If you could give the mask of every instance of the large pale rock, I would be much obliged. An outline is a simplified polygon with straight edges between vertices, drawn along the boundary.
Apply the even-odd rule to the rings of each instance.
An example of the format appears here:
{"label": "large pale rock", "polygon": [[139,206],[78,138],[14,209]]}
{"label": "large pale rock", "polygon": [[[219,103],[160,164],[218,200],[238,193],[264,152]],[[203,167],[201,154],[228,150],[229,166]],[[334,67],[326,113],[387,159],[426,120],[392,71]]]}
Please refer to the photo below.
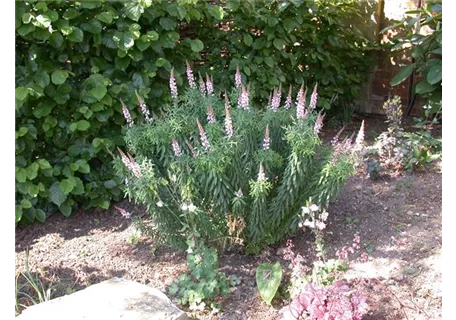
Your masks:
{"label": "large pale rock", "polygon": [[114,278],[98,284],[93,285],[81,291],[30,307],[23,311],[16,319],[25,320],[35,320],[39,319],[54,320],[70,319],[79,320],[101,320],[105,319],[114,320],[147,320],[151,319],[160,320],[186,320],[190,318],[169,300],[167,296],[157,289],[131,281],[119,278]]}

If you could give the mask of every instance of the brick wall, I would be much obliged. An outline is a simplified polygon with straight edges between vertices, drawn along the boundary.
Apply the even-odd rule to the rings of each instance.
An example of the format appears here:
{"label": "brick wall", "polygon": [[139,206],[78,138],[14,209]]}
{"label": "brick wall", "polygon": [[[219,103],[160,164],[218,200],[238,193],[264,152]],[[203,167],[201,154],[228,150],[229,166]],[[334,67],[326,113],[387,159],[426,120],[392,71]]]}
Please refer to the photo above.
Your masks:
{"label": "brick wall", "polygon": [[[373,57],[376,62],[370,73],[368,82],[363,84],[359,101],[359,111],[365,113],[383,114],[382,104],[391,96],[398,94],[401,98],[405,113],[405,107],[410,103],[409,94],[409,78],[398,86],[392,87],[390,83],[395,74],[396,75],[403,65],[411,62],[410,50],[401,52],[400,54],[394,54],[390,51],[386,49],[373,52]],[[391,19],[400,19],[404,16],[405,11],[417,8],[418,0],[384,0],[384,4],[382,17],[376,20],[380,20],[380,26],[377,26],[377,32],[394,23]],[[424,102],[417,96],[412,110],[412,114],[416,115],[420,113]],[[381,43],[385,43],[390,38],[396,34],[397,30],[393,30],[387,34],[380,34]],[[414,83],[421,78],[415,76]],[[426,1],[423,0],[421,5],[424,6]]]}

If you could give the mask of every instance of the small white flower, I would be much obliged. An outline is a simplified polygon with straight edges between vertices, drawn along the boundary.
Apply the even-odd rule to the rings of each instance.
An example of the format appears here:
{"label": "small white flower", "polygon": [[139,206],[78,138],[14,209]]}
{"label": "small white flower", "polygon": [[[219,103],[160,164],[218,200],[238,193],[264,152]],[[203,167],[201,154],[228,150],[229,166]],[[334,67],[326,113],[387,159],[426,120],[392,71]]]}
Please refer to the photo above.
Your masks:
{"label": "small white flower", "polygon": [[315,222],[313,221],[308,220],[310,219],[306,219],[304,222],[304,226],[307,226],[311,228],[315,228]]}
{"label": "small white flower", "polygon": [[188,211],[190,212],[194,212],[196,210],[196,206],[195,206],[192,204],[191,203],[188,207]]}
{"label": "small white flower", "polygon": [[316,223],[316,227],[320,230],[322,230],[326,227],[325,223],[324,223],[321,221],[317,221]]}
{"label": "small white flower", "polygon": [[324,221],[326,221],[328,217],[329,213],[326,211],[324,211],[321,215],[321,219]]}
{"label": "small white flower", "polygon": [[318,206],[314,204],[313,204],[308,208],[312,211],[315,212],[319,210],[319,206]]}
{"label": "small white flower", "polygon": [[180,208],[181,210],[186,211],[188,210],[188,208],[187,204],[182,204]]}
{"label": "small white flower", "polygon": [[309,214],[310,212],[310,211],[308,207],[302,207],[302,210],[304,214]]}
{"label": "small white flower", "polygon": [[163,207],[163,203],[161,200],[157,202],[156,205],[159,207]]}

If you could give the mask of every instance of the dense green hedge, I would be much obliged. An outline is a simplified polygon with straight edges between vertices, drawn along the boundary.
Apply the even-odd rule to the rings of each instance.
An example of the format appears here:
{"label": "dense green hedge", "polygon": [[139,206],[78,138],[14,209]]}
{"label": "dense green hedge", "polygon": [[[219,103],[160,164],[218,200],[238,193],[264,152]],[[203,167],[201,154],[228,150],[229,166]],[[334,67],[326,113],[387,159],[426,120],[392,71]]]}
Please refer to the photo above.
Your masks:
{"label": "dense green hedge", "polygon": [[335,94],[344,99],[351,100],[357,95],[358,87],[368,65],[365,54],[366,40],[356,28],[347,24],[358,11],[356,1],[221,1],[217,4],[193,0],[163,1],[141,0],[132,2],[88,1],[16,1],[16,221],[44,221],[47,215],[58,210],[67,216],[80,205],[108,208],[110,199],[119,200],[122,196],[122,178],[114,175],[111,164],[114,147],[123,145],[122,132],[123,120],[120,98],[129,106],[133,119],[139,116],[135,94],[136,89],[157,117],[164,103],[169,102],[168,77],[173,65],[178,86],[183,86],[186,59],[193,64],[203,64],[199,69],[212,74],[211,70],[218,70],[212,76],[220,89],[232,87],[234,70],[238,64],[241,72],[249,78],[253,87],[261,88],[255,101],[261,107],[269,96],[269,90],[283,82],[298,84],[320,82],[320,96],[319,105],[328,108],[331,97]]}

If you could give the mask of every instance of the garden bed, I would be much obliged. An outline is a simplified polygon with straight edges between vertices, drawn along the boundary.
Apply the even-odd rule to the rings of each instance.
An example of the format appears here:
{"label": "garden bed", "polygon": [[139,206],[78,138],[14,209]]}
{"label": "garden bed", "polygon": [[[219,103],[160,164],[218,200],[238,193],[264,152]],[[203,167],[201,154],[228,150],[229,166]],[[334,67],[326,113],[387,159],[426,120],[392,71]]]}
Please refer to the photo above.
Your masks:
{"label": "garden bed", "polygon": [[[345,276],[367,296],[370,312],[364,319],[440,319],[442,299],[441,282],[441,241],[442,185],[441,162],[413,173],[384,171],[377,181],[370,180],[362,170],[349,180],[336,200],[329,207],[329,223],[324,235],[329,257],[334,257],[336,250],[351,244],[354,234],[358,233],[361,238],[361,249],[353,258],[353,267]],[[185,252],[178,252],[162,247],[155,247],[151,240],[138,234],[130,220],[125,218],[113,208],[109,210],[97,210],[90,212],[80,212],[68,218],[58,215],[50,216],[44,224],[37,223],[16,230],[16,273],[25,271],[26,247],[30,248],[29,263],[32,272],[38,271],[45,286],[52,286],[52,298],[71,293],[113,277],[122,277],[153,286],[164,291],[185,269]],[[280,245],[268,248],[257,256],[247,256],[236,253],[225,253],[220,255],[220,267],[229,275],[233,274],[242,278],[241,282],[224,301],[221,314],[200,316],[207,319],[278,319],[281,306],[278,298],[270,308],[260,299],[255,282],[255,270],[259,263],[281,261],[284,268],[287,264],[278,253],[285,244],[285,240]],[[296,235],[293,239],[296,251],[304,256],[307,264],[311,267],[314,256],[313,237],[310,233]],[[366,135],[368,143],[386,128],[381,117],[372,117],[366,120]],[[116,205],[136,215],[143,215],[142,208],[125,201]],[[337,129],[324,129],[323,139],[329,141]],[[359,256],[364,251],[369,257],[367,262],[359,262]],[[348,132],[358,130],[359,122],[347,127]]]}

